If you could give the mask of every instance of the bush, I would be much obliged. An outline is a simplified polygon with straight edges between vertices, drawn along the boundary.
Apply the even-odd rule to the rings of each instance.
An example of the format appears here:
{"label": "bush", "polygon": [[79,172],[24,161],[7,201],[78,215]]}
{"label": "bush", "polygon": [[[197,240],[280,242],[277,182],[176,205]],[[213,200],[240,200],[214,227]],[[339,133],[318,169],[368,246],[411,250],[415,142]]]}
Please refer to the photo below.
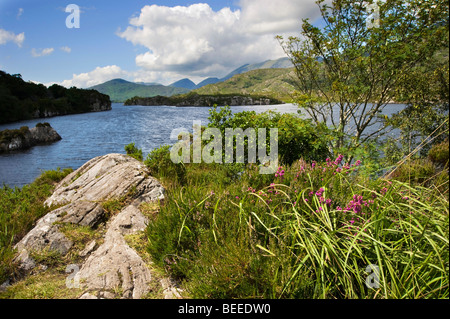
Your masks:
{"label": "bush", "polygon": [[[215,107],[210,109],[209,127],[218,128],[224,137],[226,128],[230,128],[235,129],[240,128],[244,130],[248,128],[254,128],[257,134],[258,128],[266,128],[267,138],[266,145],[270,145],[269,129],[274,128],[278,128],[278,150],[280,162],[289,165],[301,158],[309,161],[316,160],[323,160],[330,155],[325,138],[326,127],[322,126],[320,127],[315,125],[309,120],[304,120],[294,114],[282,114],[274,112],[266,112],[258,114],[254,111],[244,111],[232,115],[229,107],[224,107],[219,110]],[[246,140],[245,150],[248,144]]]}
{"label": "bush", "polygon": [[151,151],[144,162],[147,167],[149,168],[151,175],[157,178],[162,178],[166,179],[169,183],[180,184],[184,184],[186,181],[186,169],[183,163],[173,163],[170,157],[170,145],[165,145]]}
{"label": "bush", "polygon": [[142,150],[137,148],[135,145],[135,143],[132,143],[125,146],[125,150],[127,154],[128,155],[142,162],[143,158]]}
{"label": "bush", "polygon": [[51,127],[51,125],[47,122],[43,122],[45,123],[38,123],[37,122],[36,127]]}

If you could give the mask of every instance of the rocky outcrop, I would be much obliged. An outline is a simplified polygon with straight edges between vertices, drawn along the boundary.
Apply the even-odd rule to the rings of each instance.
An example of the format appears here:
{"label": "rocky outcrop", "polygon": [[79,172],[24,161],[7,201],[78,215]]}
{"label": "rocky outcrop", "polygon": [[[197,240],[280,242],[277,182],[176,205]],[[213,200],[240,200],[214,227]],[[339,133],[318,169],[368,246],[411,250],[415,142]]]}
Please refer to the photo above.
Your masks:
{"label": "rocky outcrop", "polygon": [[[82,264],[67,265],[76,271],[73,276],[73,280],[84,292],[80,297],[84,299],[103,298],[141,298],[149,292],[150,283],[153,287],[155,279],[167,298],[180,298],[179,290],[167,279],[156,279],[151,269],[135,250],[127,244],[126,236],[137,234],[145,230],[148,220],[140,210],[141,204],[157,201],[164,199],[164,189],[158,181],[149,175],[145,165],[129,156],[120,154],[109,154],[91,160],[77,170],[71,173],[59,183],[51,197],[44,203],[49,206],[58,205],[59,207],[40,219],[35,226],[15,247],[19,251],[16,259],[23,273],[28,273],[38,265],[33,258],[33,251],[47,249],[59,252],[63,256],[74,250],[74,243],[60,230],[67,224],[90,227],[95,230],[104,223],[105,229],[101,244],[94,240],[90,242],[81,250],[74,253],[83,258]],[[103,206],[105,202],[117,199],[126,203],[117,215],[109,217]]]}
{"label": "rocky outcrop", "polygon": [[0,153],[5,152],[22,150],[27,149],[36,145],[43,144],[51,143],[62,139],[60,135],[47,123],[38,123],[35,127],[30,129],[25,126],[18,130],[5,130],[0,133]]}

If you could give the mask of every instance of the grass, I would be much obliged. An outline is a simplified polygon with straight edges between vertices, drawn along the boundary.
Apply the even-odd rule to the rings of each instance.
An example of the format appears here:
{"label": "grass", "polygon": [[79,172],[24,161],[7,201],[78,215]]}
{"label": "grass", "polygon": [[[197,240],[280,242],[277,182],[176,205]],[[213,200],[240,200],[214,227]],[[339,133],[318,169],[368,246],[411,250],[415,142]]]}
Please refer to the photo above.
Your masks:
{"label": "grass", "polygon": [[[360,163],[349,165],[338,159],[321,163],[298,161],[288,167],[280,167],[276,175],[268,176],[259,175],[255,167],[249,166],[240,174],[232,176],[224,165],[186,165],[187,182],[183,184],[170,184],[165,202],[160,206],[160,212],[150,223],[147,230],[148,251],[156,265],[180,281],[184,290],[193,298],[385,298],[448,298],[449,252],[449,236],[448,173],[439,175],[440,188],[432,187],[433,181],[427,180],[426,187],[416,184],[384,179],[371,180],[359,175]],[[365,271],[370,264],[379,268],[379,286],[371,288],[365,283],[376,275]]]}
{"label": "grass", "polygon": [[[150,219],[146,232],[127,236],[125,240],[149,264],[155,279],[147,298],[162,298],[161,286],[156,282],[168,275],[178,281],[186,296],[193,298],[226,299],[326,298],[335,299],[449,299],[449,232],[448,165],[436,172],[428,161],[425,173],[421,163],[402,168],[390,178],[371,179],[360,173],[363,163],[358,161],[351,165],[342,162],[342,157],[322,162],[295,161],[292,165],[280,167],[274,175],[259,175],[258,165],[187,164],[179,167],[168,161],[166,148],[150,156],[146,162],[155,177],[162,181],[167,191],[165,201],[140,204],[140,210]],[[20,189],[1,188],[1,241],[0,252],[2,281],[14,273],[12,246],[34,225],[35,221],[50,210],[42,205],[57,182],[70,172],[57,170],[43,173],[35,182]],[[79,256],[69,254],[63,257],[49,251],[33,252],[33,257],[48,268],[45,272],[37,271],[2,294],[0,298],[76,298],[80,292],[65,286],[67,275],[62,265],[79,262]],[[83,226],[62,225],[61,230],[80,250],[93,239],[101,241],[102,233]],[[132,189],[126,196],[109,200],[101,204],[111,217],[128,204]]]}
{"label": "grass", "polygon": [[18,282],[9,288],[5,292],[0,295],[0,298],[7,299],[76,299],[82,294],[82,290],[78,288],[69,288],[66,286],[66,282],[68,275],[64,270],[50,269],[49,271],[41,272],[40,273],[28,276],[23,280]]}
{"label": "grass", "polygon": [[2,282],[14,273],[15,267],[13,263],[14,253],[13,247],[33,226],[36,221],[51,210],[43,204],[47,197],[50,196],[53,189],[56,184],[73,170],[67,169],[62,170],[58,169],[56,170],[43,172],[33,183],[26,185],[21,188],[13,188],[6,186],[0,187],[0,282]]}

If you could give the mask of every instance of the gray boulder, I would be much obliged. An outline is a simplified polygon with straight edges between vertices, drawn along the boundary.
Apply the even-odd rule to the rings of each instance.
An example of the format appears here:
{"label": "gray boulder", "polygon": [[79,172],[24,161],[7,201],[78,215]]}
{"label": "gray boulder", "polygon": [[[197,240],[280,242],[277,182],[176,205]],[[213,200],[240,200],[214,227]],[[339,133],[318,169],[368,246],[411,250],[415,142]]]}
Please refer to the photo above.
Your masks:
{"label": "gray boulder", "polygon": [[[60,231],[60,227],[66,223],[95,228],[107,218],[101,203],[107,200],[126,197],[128,205],[106,223],[106,231],[103,242],[98,248],[95,240],[88,243],[77,255],[85,259],[79,270],[74,274],[73,279],[86,292],[81,298],[140,298],[149,292],[149,283],[154,280],[150,269],[134,249],[128,245],[124,236],[138,233],[145,230],[148,220],[138,208],[141,203],[164,199],[164,189],[158,181],[150,176],[145,165],[129,156],[121,154],[110,154],[92,159],[77,170],[70,174],[57,185],[52,195],[44,203],[50,207],[56,205],[60,206],[41,218],[36,225],[15,247],[19,252],[16,258],[22,270],[27,273],[37,266],[31,255],[34,250],[48,249],[57,251],[62,255],[67,254],[74,244]],[[180,298],[179,292],[174,285],[166,285],[171,280],[159,283],[167,298]]]}

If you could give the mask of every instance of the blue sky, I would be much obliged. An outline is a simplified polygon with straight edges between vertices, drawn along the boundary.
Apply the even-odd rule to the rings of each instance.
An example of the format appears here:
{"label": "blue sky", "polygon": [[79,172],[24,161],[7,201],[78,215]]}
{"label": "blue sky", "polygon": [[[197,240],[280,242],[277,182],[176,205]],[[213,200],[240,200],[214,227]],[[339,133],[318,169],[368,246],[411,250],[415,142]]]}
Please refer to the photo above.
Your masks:
{"label": "blue sky", "polygon": [[[0,0],[0,69],[12,74],[20,73],[24,79],[47,84],[56,83],[68,86],[87,87],[120,77],[132,81],[155,82],[169,84],[187,76],[197,83],[207,77],[220,77],[245,63],[254,63],[285,56],[274,36],[279,35],[298,35],[302,18],[317,19],[319,12],[313,0],[244,0],[180,1],[130,0],[126,1],[96,0],[87,1],[83,0]],[[64,10],[71,2],[80,8],[80,28],[67,28],[66,19],[71,13]]]}

